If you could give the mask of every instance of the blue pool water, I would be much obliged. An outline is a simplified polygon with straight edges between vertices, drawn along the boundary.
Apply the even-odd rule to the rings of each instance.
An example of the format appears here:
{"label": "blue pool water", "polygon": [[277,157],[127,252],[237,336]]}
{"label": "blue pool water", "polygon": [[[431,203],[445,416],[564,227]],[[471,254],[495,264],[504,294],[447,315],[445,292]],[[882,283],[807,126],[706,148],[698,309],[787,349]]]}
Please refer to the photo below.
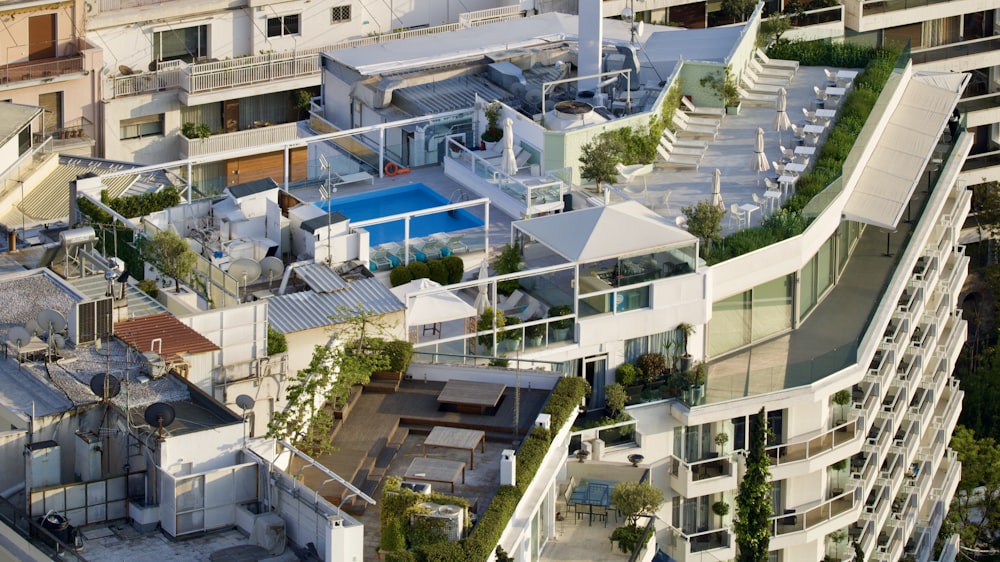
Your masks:
{"label": "blue pool water", "polygon": [[[322,209],[338,212],[355,222],[431,208],[448,204],[448,200],[425,185],[417,183],[405,186],[374,191],[315,203]],[[467,211],[460,209],[452,212],[444,212],[415,217],[410,220],[410,238],[420,237],[439,232],[447,232],[483,226],[483,221]],[[388,242],[402,242],[404,238],[404,220],[363,227],[370,232],[370,246],[376,246]]]}

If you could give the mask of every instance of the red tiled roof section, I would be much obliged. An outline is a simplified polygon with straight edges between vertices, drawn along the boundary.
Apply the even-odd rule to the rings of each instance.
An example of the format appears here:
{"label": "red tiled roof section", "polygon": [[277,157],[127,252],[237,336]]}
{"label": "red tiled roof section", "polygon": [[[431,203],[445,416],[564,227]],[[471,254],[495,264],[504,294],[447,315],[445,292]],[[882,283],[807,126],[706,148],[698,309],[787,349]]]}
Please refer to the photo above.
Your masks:
{"label": "red tiled roof section", "polygon": [[[218,346],[191,328],[181,322],[169,312],[134,318],[114,325],[115,336],[140,352],[155,351],[166,361],[179,360],[182,354],[196,354],[220,350]],[[161,338],[162,343],[152,347],[152,341]]]}

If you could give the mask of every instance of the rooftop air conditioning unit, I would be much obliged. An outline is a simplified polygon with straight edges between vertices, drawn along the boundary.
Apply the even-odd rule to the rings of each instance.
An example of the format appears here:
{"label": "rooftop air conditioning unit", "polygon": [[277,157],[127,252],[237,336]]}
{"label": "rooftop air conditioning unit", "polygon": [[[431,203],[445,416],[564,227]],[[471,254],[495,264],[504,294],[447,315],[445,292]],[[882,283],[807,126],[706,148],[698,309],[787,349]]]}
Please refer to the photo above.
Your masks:
{"label": "rooftop air conditioning unit", "polygon": [[80,302],[70,309],[68,318],[69,338],[78,345],[90,343],[110,336],[113,332],[113,320],[112,316],[114,305],[112,296],[98,299]]}
{"label": "rooftop air conditioning unit", "polygon": [[445,527],[445,533],[449,541],[456,541],[462,539],[464,534],[465,514],[465,508],[455,505],[442,505],[431,502],[424,502],[417,505],[428,510],[430,512],[415,515],[415,517],[424,517],[442,519],[446,520]]}

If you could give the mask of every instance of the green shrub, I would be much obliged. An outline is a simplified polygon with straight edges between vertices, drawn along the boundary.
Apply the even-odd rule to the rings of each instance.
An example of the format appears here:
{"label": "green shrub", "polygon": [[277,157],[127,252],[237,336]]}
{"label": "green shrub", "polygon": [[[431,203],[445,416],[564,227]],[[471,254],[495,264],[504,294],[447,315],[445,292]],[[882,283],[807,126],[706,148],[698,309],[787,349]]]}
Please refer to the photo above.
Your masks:
{"label": "green shrub", "polygon": [[516,462],[517,466],[516,475],[516,485],[519,491],[523,494],[532,481],[545,456],[549,449],[551,436],[549,431],[537,425],[531,431],[517,453]]}
{"label": "green shrub", "polygon": [[616,368],[615,375],[616,382],[624,386],[629,386],[634,384],[639,374],[639,371],[635,364],[628,363],[623,363]]}
{"label": "green shrub", "polygon": [[660,353],[646,353],[638,357],[636,361],[636,366],[642,378],[643,382],[647,383],[651,382],[663,374],[666,370],[666,363],[664,355]]}
{"label": "green shrub", "polygon": [[383,548],[382,555],[385,562],[418,562],[413,553],[405,550],[395,551],[385,551]]}
{"label": "green shrub", "polygon": [[[138,283],[138,288],[142,291],[147,294],[154,299],[157,298],[159,290],[157,283],[151,279],[144,279]],[[269,328],[270,331],[270,325]]]}
{"label": "green shrub", "polygon": [[504,485],[499,487],[488,508],[464,542],[465,549],[468,560],[477,561],[489,560],[501,535],[511,518],[521,497],[520,491],[516,487]]}
{"label": "green shrub", "polygon": [[[567,305],[558,305],[549,308],[548,313],[549,318],[573,314],[573,308]],[[573,323],[573,318],[567,318],[548,323],[553,329],[567,329],[572,327]]]}
{"label": "green shrub", "polygon": [[442,285],[448,285],[448,273],[447,269],[441,260],[430,260],[427,264],[430,279]]}
{"label": "green shrub", "polygon": [[267,352],[268,356],[287,352],[288,347],[286,338],[284,334],[276,330],[268,323],[267,330]]}
{"label": "green shrub", "polygon": [[413,277],[409,269],[406,266],[400,265],[393,268],[390,272],[390,283],[392,287],[404,285],[412,281]]}
{"label": "green shrub", "polygon": [[383,552],[401,551],[406,549],[406,539],[404,531],[405,522],[400,519],[394,519],[382,527],[380,537],[380,547]]}
{"label": "green shrub", "polygon": [[576,412],[584,397],[590,394],[591,390],[590,386],[584,378],[568,376],[561,378],[553,390],[543,412],[551,415],[551,426],[555,432],[568,420],[571,415],[575,417]]}
{"label": "green shrub", "polygon": [[424,562],[460,562],[469,560],[461,543],[455,542],[441,542],[439,543],[425,545],[415,549],[418,559]]}
{"label": "green shrub", "polygon": [[[499,255],[490,263],[497,275],[501,275],[518,272],[521,268],[521,262],[520,247],[516,244],[512,245],[506,244]],[[516,279],[511,279],[497,282],[497,292],[507,297],[520,287],[520,281]]]}
{"label": "green shrub", "polygon": [[441,260],[447,271],[448,275],[448,284],[458,283],[462,281],[464,274],[464,261],[459,256],[447,256]]}
{"label": "green shrub", "polygon": [[413,355],[413,343],[401,340],[392,340],[385,343],[384,349],[384,353],[388,356],[390,364],[390,370],[404,374],[407,370]]}
{"label": "green shrub", "polygon": [[407,266],[412,277],[412,279],[420,279],[429,278],[430,272],[428,265],[425,262],[413,261]]}

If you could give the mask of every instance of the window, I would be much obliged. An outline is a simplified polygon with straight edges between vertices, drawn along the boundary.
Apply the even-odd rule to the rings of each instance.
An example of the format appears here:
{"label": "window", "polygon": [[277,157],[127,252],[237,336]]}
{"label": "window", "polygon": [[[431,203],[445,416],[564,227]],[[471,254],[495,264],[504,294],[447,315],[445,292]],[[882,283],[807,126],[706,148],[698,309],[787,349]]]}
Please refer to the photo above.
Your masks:
{"label": "window", "polygon": [[18,156],[24,155],[31,147],[31,138],[32,138],[30,125],[20,130],[18,136]]}
{"label": "window", "polygon": [[276,37],[292,35],[298,35],[300,31],[300,15],[296,14],[270,18],[267,19],[267,37]]}
{"label": "window", "polygon": [[339,6],[331,8],[331,23],[348,22],[351,20],[351,8],[350,4],[345,6]]}
{"label": "window", "polygon": [[190,63],[199,58],[208,56],[208,24],[180,29],[163,31],[154,33],[154,57],[157,61],[180,60]]}
{"label": "window", "polygon": [[120,123],[120,136],[121,140],[141,138],[157,135],[162,135],[164,131],[164,114],[159,114],[122,120]]}

